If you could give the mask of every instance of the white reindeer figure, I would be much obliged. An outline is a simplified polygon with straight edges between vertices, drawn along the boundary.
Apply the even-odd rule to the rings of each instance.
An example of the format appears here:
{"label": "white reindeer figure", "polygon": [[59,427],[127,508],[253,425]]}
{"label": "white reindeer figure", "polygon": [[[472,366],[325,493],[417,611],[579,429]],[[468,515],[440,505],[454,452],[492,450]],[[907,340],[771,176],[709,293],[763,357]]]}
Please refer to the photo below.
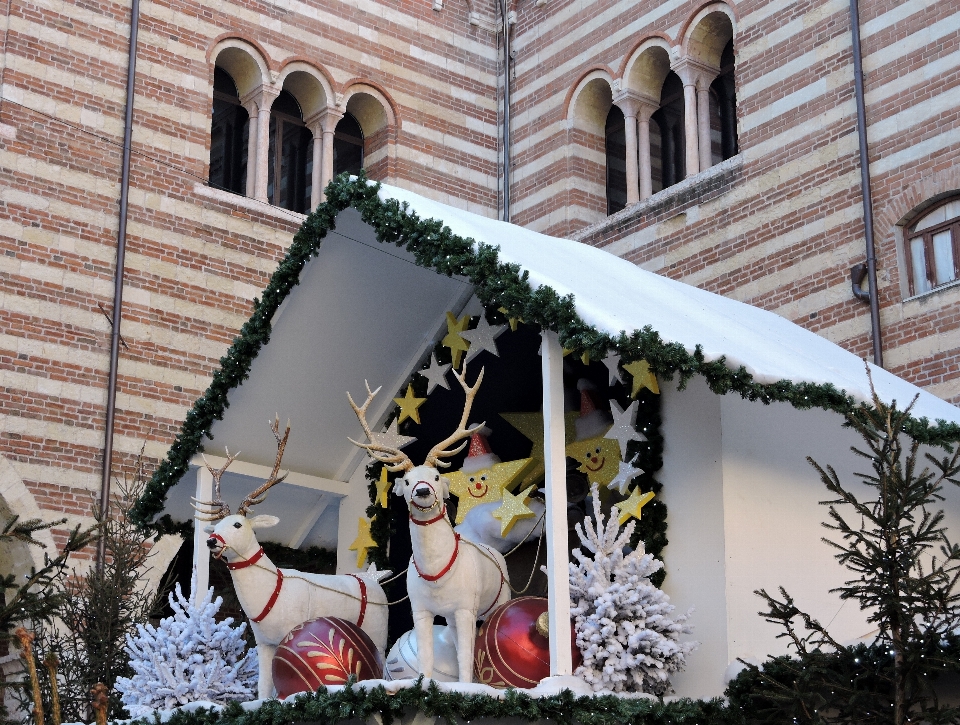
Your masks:
{"label": "white reindeer figure", "polygon": [[272,661],[279,643],[296,625],[323,616],[335,616],[353,621],[369,635],[381,652],[385,651],[387,638],[387,601],[379,580],[390,572],[378,572],[374,566],[360,575],[322,575],[277,568],[263,552],[253,529],[272,527],[280,521],[277,517],[268,515],[246,516],[250,508],[263,502],[269,489],[283,480],[287,474],[279,475],[280,464],[290,431],[289,421],[282,437],[279,432],[279,418],[270,425],[278,444],[278,451],[272,474],[263,484],[245,498],[234,516],[223,501],[220,490],[220,478],[236,457],[228,454],[227,461],[218,471],[207,465],[215,484],[213,501],[205,502],[194,499],[198,520],[218,522],[203,528],[210,536],[206,543],[215,558],[226,560],[242,608],[249,618],[257,646],[259,667],[258,696],[266,699],[274,695]]}
{"label": "white reindeer figure", "polygon": [[[474,397],[483,377],[482,371],[472,388],[465,383],[464,373],[453,372],[466,394],[466,402],[457,431],[431,449],[423,465],[415,466],[408,456],[398,449],[374,443],[353,443],[367,450],[372,457],[388,466],[389,472],[404,471],[404,475],[395,481],[393,492],[403,496],[408,508],[413,555],[407,573],[407,589],[412,608],[418,648],[419,672],[431,678],[433,669],[433,624],[435,615],[443,616],[451,629],[456,645],[460,682],[472,683],[476,622],[510,599],[510,587],[506,564],[502,555],[490,547],[461,538],[454,530],[446,514],[445,500],[449,495],[449,480],[439,474],[438,468],[451,465],[440,459],[451,457],[463,449],[473,432],[482,427],[483,423],[470,428],[466,425]],[[366,411],[379,389],[371,392],[367,384],[367,399],[363,406],[357,406],[348,393],[348,399],[369,439],[375,441],[365,417]],[[461,440],[461,444],[455,448],[448,447]]]}

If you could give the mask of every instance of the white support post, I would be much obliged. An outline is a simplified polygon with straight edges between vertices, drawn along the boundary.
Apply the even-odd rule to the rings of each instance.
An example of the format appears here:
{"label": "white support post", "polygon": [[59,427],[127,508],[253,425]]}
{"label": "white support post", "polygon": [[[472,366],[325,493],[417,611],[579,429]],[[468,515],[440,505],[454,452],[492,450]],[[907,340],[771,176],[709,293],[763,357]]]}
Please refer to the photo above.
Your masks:
{"label": "white support post", "polygon": [[542,360],[544,438],[548,587],[550,672],[552,677],[572,676],[572,664],[566,481],[564,401],[562,366],[562,350],[557,334],[551,331],[543,331],[541,352]]}
{"label": "white support post", "polygon": [[[196,577],[196,589],[189,594],[195,605],[199,605],[207,591],[209,587],[210,554],[206,542],[208,535],[202,530],[207,523],[195,517],[194,522],[195,529],[194,538],[193,570]],[[212,501],[213,478],[211,473],[204,465],[197,469],[197,479],[196,498],[200,501]]]}

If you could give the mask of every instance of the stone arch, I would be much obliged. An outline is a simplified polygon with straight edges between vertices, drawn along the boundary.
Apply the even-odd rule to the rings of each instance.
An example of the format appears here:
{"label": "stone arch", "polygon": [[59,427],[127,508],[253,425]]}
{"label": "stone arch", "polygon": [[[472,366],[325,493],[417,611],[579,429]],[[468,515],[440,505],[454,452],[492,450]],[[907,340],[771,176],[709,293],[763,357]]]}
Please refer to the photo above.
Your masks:
{"label": "stone arch", "polygon": [[[10,514],[19,515],[20,521],[43,518],[42,513],[33,496],[12,464],[4,456],[0,455],[0,501],[9,510]],[[57,550],[53,537],[49,530],[43,530],[35,533],[34,538],[46,546],[48,551],[52,552]],[[33,564],[39,568],[43,566],[44,554],[42,548],[28,547]]]}
{"label": "stone arch", "polygon": [[325,74],[318,68],[302,60],[293,60],[284,65],[276,82],[279,87],[291,93],[297,100],[301,107],[304,120],[308,120],[333,105],[334,96],[331,83]]}
{"label": "stone arch", "polygon": [[261,86],[269,83],[271,76],[266,56],[252,43],[237,37],[228,37],[218,42],[211,51],[210,56],[215,64],[229,73],[237,87],[239,95],[243,98]]}
{"label": "stone arch", "polygon": [[613,78],[608,69],[597,68],[590,71],[583,76],[575,87],[568,105],[568,120],[573,128],[602,136],[604,131],[604,124],[613,102]]}
{"label": "stone arch", "polygon": [[721,56],[725,47],[734,37],[736,26],[736,17],[732,9],[725,3],[717,2],[704,6],[690,19],[681,37],[680,55],[684,58],[693,60],[709,67],[719,69]]}
{"label": "stone arch", "polygon": [[628,58],[624,66],[621,83],[623,89],[633,91],[649,98],[659,100],[663,83],[670,70],[670,45],[664,38],[656,36],[643,40]]}

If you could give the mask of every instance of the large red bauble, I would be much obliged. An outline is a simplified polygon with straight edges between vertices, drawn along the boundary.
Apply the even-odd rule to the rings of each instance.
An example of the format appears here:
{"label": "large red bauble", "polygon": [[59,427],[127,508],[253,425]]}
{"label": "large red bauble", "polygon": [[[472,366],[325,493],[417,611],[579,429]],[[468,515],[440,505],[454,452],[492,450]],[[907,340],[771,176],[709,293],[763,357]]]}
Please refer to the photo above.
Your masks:
{"label": "large red bauble", "polygon": [[[537,619],[547,611],[548,599],[536,597],[521,597],[507,602],[494,611],[481,627],[475,645],[474,664],[477,681],[496,687],[532,688],[544,678],[550,675],[549,639],[537,629]],[[571,644],[574,662],[574,669],[582,663],[582,656],[576,644],[575,633],[571,630]]]}
{"label": "large red bauble", "polygon": [[357,680],[376,679],[383,677],[383,658],[369,636],[355,624],[347,620],[334,617],[322,617],[302,623],[292,630],[280,643],[272,663],[273,678],[278,698],[284,698],[299,692],[314,691],[321,686],[346,684],[349,676],[354,675]]}

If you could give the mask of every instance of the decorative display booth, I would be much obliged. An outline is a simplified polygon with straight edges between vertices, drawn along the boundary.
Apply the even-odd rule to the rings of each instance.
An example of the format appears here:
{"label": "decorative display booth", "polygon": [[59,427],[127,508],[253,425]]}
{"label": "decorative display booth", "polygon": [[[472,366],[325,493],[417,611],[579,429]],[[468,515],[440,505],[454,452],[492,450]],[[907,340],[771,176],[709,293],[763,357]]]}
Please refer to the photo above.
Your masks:
{"label": "decorative display booth", "polygon": [[[785,651],[775,629],[757,617],[756,589],[784,586],[841,641],[871,636],[864,613],[828,593],[846,576],[820,537],[822,487],[807,455],[843,474],[855,471],[854,438],[838,415],[872,399],[864,361],[780,317],[648,272],[604,251],[459,211],[406,191],[356,180],[331,184],[327,201],[306,222],[205,395],[198,401],[135,511],[143,521],[190,522],[194,516],[195,598],[206,596],[210,567],[226,564],[259,646],[259,697],[343,684],[350,678],[389,680],[395,690],[422,674],[465,691],[493,693],[509,685],[539,693],[642,693],[706,698],[720,695],[739,662]],[[908,433],[927,444],[956,438],[960,410],[871,365],[872,382],[882,401],[915,402]],[[274,566],[258,541],[336,549],[337,575],[307,574]],[[949,522],[960,520],[960,500],[944,502]]]}

